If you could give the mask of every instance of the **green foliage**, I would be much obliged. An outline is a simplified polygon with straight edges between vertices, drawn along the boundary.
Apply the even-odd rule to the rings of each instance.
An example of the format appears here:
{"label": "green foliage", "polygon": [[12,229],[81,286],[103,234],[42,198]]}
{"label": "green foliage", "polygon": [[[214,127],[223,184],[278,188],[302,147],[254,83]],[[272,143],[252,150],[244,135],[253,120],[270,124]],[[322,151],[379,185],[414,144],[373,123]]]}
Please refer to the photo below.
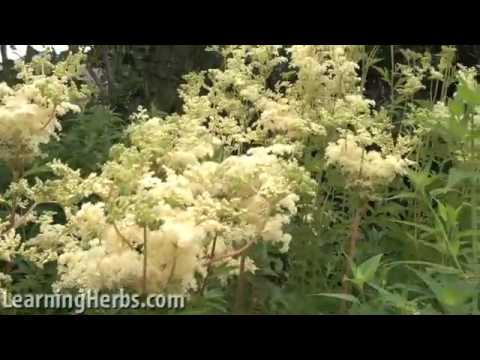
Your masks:
{"label": "green foliage", "polygon": [[[357,258],[347,260],[342,257],[343,244],[349,237],[349,212],[336,215],[338,220],[322,224],[326,219],[321,216],[315,218],[315,234],[308,230],[309,226],[301,223],[294,233],[294,243],[289,257],[291,265],[287,270],[289,278],[283,296],[287,305],[286,312],[317,313],[337,313],[340,301],[346,303],[351,314],[478,314],[479,278],[479,243],[478,196],[480,189],[478,148],[480,137],[477,110],[480,103],[480,91],[478,86],[460,78],[454,97],[447,100],[449,113],[439,120],[423,136],[420,122],[413,127],[419,134],[420,140],[414,154],[419,166],[411,170],[403,181],[390,188],[362,221]],[[342,293],[341,276],[344,261],[351,261],[352,275],[349,281],[355,285],[352,294]],[[398,99],[392,108],[397,117],[410,112],[408,101]],[[392,76],[391,67],[377,68],[389,84],[402,74],[396,73]],[[418,101],[420,109],[428,109],[430,118],[437,116],[430,112],[436,99]],[[342,181],[338,174],[327,174],[330,184]],[[337,212],[335,208],[323,207],[319,204],[317,209],[322,209],[322,213]],[[410,131],[407,120],[401,131]],[[318,161],[311,168],[321,171]],[[453,83],[451,75],[445,82]],[[312,295],[317,301],[312,303]]]}
{"label": "green foliage", "polygon": [[80,169],[83,174],[88,174],[97,171],[108,158],[111,147],[122,140],[125,123],[120,117],[104,106],[96,105],[82,113],[74,116],[64,121],[63,126],[64,127],[59,140],[51,142],[43,147],[47,157],[36,164],[26,176],[36,175],[46,168],[44,164],[54,159],[58,159],[67,164],[74,169]]}

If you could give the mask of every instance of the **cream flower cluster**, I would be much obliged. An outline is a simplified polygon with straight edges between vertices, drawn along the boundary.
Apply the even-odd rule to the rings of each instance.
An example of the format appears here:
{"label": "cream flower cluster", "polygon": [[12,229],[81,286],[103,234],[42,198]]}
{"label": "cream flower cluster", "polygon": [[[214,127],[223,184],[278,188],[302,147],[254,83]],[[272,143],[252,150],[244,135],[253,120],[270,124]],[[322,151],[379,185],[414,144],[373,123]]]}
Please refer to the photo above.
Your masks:
{"label": "cream flower cluster", "polygon": [[61,128],[58,118],[71,111],[76,112],[80,111],[80,105],[85,102],[90,94],[90,88],[83,86],[79,88],[73,80],[78,77],[82,70],[83,54],[71,55],[64,61],[53,66],[47,55],[37,56],[28,65],[21,62],[17,65],[20,71],[18,76],[23,82],[11,88],[5,83],[0,83],[0,159],[15,167],[17,162],[30,160],[39,153],[39,145],[48,142]]}
{"label": "cream flower cluster", "polygon": [[292,57],[292,68],[297,69],[298,79],[292,84],[286,86],[286,97],[302,118],[307,119],[309,123],[324,128],[329,141],[336,136],[337,128],[358,127],[372,126],[372,110],[375,104],[373,100],[367,99],[362,95],[361,80],[358,73],[358,67],[359,54],[362,50],[360,46],[326,45],[309,45],[307,46],[292,46],[290,50]]}
{"label": "cream flower cluster", "polygon": [[318,135],[326,135],[325,128],[319,124],[301,117],[287,101],[269,101],[267,100],[263,102],[258,102],[263,111],[258,122],[262,129],[263,130],[272,132],[274,134],[285,134],[288,139],[296,140],[305,138],[305,135],[313,136]]}
{"label": "cream flower cluster", "polygon": [[[404,158],[416,143],[411,135],[398,135],[395,140],[392,134],[393,124],[384,110],[377,111],[373,110],[375,102],[363,96],[358,72],[358,62],[362,47],[350,46],[293,46],[291,49],[293,65],[298,68],[298,80],[288,88],[287,92],[291,105],[295,102],[290,98],[294,97],[303,119],[315,119],[325,130],[322,143],[326,144],[324,148],[319,147],[319,151],[324,153],[324,168],[336,164],[347,177],[347,186],[360,188],[371,196],[375,195],[377,187],[391,183],[397,175],[404,175],[411,162]],[[366,150],[368,146],[375,144],[380,147],[380,151]]]}
{"label": "cream flower cluster", "polygon": [[[68,221],[62,229],[47,223],[37,238],[37,244],[49,244],[55,232],[60,240],[49,247],[58,254],[60,279],[57,288],[108,288],[127,287],[137,290],[157,291],[172,288],[184,292],[198,288],[211,266],[230,266],[234,275],[238,271],[239,258],[229,255],[262,241],[278,245],[283,252],[288,250],[291,238],[285,229],[298,210],[302,195],[314,196],[315,184],[311,176],[295,159],[302,159],[301,149],[308,141],[321,138],[326,147],[325,166],[336,163],[353,179],[368,188],[387,183],[404,172],[406,163],[394,149],[386,119],[371,114],[372,102],[362,96],[358,78],[355,47],[339,46],[300,46],[291,48],[292,66],[299,74],[296,82],[281,82],[272,88],[267,81],[277,65],[286,61],[277,46],[229,46],[222,49],[226,68],[187,76],[180,93],[184,101],[183,114],[151,119],[143,108],[131,117],[134,123],[128,130],[130,144],[113,146],[110,160],[104,166],[101,173],[82,179],[78,173],[57,162],[51,165],[59,179],[38,182],[33,188],[35,201],[56,201],[64,206]],[[358,138],[347,137],[342,143],[342,131],[353,124]],[[363,151],[364,147],[374,142],[382,144],[383,153]],[[102,202],[75,205],[83,198],[95,194]],[[249,258],[247,269],[255,271],[255,263]]]}
{"label": "cream flower cluster", "polygon": [[[152,292],[168,289],[183,292],[198,289],[211,266],[228,266],[232,275],[238,274],[239,259],[229,255],[262,241],[277,245],[283,251],[287,251],[292,237],[285,231],[285,227],[297,213],[301,194],[313,195],[314,185],[309,175],[294,159],[295,147],[286,145],[254,148],[245,155],[229,156],[215,161],[214,154],[218,146],[218,138],[202,125],[202,120],[188,113],[163,119],[149,118],[143,109],[133,117],[136,122],[129,130],[131,146],[118,146],[112,149],[112,159],[105,164],[101,173],[81,180],[78,173],[57,162],[52,165],[59,178],[38,183],[32,188],[37,201],[48,201],[48,194],[54,194],[51,199],[63,203],[68,220],[66,225],[47,224],[30,243],[49,248],[58,254],[59,276],[56,289],[112,289],[121,287]],[[103,200],[97,203],[84,203],[81,207],[75,206],[76,201],[93,193]],[[256,267],[252,259],[247,259],[246,270],[255,271]],[[56,232],[59,240],[55,243],[49,234]],[[188,157],[188,161],[180,161],[182,154]]]}
{"label": "cream flower cluster", "polygon": [[358,76],[357,72],[358,66],[357,59],[352,58],[353,46],[337,45],[333,46],[325,45],[303,45],[301,46],[292,46],[290,50],[292,57],[292,62],[299,68],[298,75],[298,85],[295,90],[300,92],[306,97],[305,102],[321,102],[325,100],[329,100],[334,97],[340,97],[346,94],[353,93],[359,90],[358,85]]}
{"label": "cream flower cluster", "polygon": [[[374,102],[361,96],[360,79],[357,73],[360,47],[354,46],[293,46],[289,47],[269,46],[244,46],[225,46],[220,50],[225,59],[224,68],[186,76],[186,84],[182,86],[180,94],[184,100],[186,113],[203,120],[210,132],[216,135],[227,153],[241,153],[248,145],[271,145],[277,143],[295,143],[299,146],[311,141],[318,142],[318,138],[323,138],[336,130],[339,126],[344,127],[351,124],[371,124],[370,112]],[[280,75],[276,73],[279,65],[286,66],[287,71]],[[296,74],[297,79],[293,81],[288,78],[292,74]]]}
{"label": "cream flower cluster", "polygon": [[10,262],[17,252],[18,247],[19,247],[21,242],[20,235],[16,234],[14,230],[9,230],[1,235],[0,240],[0,260],[7,261],[5,262]]}
{"label": "cream flower cluster", "polygon": [[[23,193],[34,203],[55,202],[62,205],[67,219],[66,225],[55,224],[47,217],[42,218],[40,232],[24,249],[40,264],[56,257],[59,267],[59,280],[56,289],[113,289],[121,287],[150,292],[170,290],[187,293],[201,287],[212,267],[223,266],[230,268],[230,276],[239,273],[240,256],[261,241],[287,252],[292,239],[286,227],[297,214],[303,216],[302,207],[318,191],[314,176],[304,168],[306,150],[319,152],[317,168],[324,169],[337,164],[349,179],[349,185],[374,193],[377,187],[390,183],[396,176],[404,174],[410,163],[403,158],[412,145],[408,136],[399,136],[394,142],[391,123],[385,111],[372,111],[374,103],[363,96],[357,71],[360,48],[353,46],[242,46],[224,46],[221,51],[225,59],[224,68],[188,75],[180,91],[184,104],[182,113],[159,118],[149,116],[143,108],[133,115],[127,143],[115,145],[111,150],[111,158],[103,167],[101,172],[84,178],[57,160],[50,165],[57,178],[38,182]],[[254,272],[257,266],[253,258],[246,258],[245,270]],[[286,66],[287,71],[274,81],[278,66]],[[382,151],[366,151],[367,146],[378,144]],[[80,204],[92,195],[100,200]],[[294,72],[296,79],[289,77]]]}
{"label": "cream flower cluster", "polygon": [[378,151],[370,150],[368,152],[362,144],[363,139],[352,134],[347,134],[345,138],[339,140],[335,143],[330,143],[326,149],[326,157],[328,165],[338,165],[343,173],[347,176],[347,187],[357,187],[369,189],[373,189],[378,186],[387,185],[398,175],[405,175],[408,168],[413,162],[402,158],[397,154],[387,154],[385,155]]}
{"label": "cream flower cluster", "polygon": [[145,118],[145,110],[139,107],[139,113],[133,116],[133,119],[143,120],[142,126],[133,126],[129,129],[130,135],[131,143],[156,164],[163,164],[175,169],[183,169],[188,166],[196,164],[202,159],[212,157],[220,142],[217,138],[211,136],[205,127],[201,125],[199,118],[195,117],[188,113],[183,116],[173,115],[165,119],[157,118]]}
{"label": "cream flower cluster", "polygon": [[287,142],[303,140],[306,136],[325,133],[323,127],[316,121],[302,115],[300,107],[288,97],[281,96],[276,83],[269,84],[270,77],[274,75],[276,67],[288,60],[285,56],[280,55],[281,47],[275,46],[227,46],[222,49],[222,53],[225,58],[225,64],[224,69],[217,69],[197,74],[191,74],[186,77],[186,83],[182,88],[180,92],[185,104],[185,109],[189,114],[202,118],[210,131],[218,137],[227,153],[242,152],[243,144],[270,145],[276,142]]}
{"label": "cream flower cluster", "polygon": [[408,49],[401,49],[400,51],[406,62],[406,64],[397,63],[395,69],[396,73],[395,78],[396,78],[394,86],[403,101],[411,100],[415,94],[426,87],[424,83],[426,80],[437,81],[436,87],[438,91],[438,82],[446,82],[448,87],[451,83],[455,68],[454,61],[456,52],[456,48],[452,46],[442,46],[440,51],[438,64],[434,64],[431,53],[427,52],[422,54]]}

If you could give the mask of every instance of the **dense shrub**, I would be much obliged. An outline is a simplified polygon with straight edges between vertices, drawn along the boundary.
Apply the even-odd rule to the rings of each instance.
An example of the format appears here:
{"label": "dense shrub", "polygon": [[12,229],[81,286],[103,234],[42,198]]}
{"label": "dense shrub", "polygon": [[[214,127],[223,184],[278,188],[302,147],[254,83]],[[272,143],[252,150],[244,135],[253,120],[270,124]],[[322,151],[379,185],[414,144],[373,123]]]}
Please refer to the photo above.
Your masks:
{"label": "dense shrub", "polygon": [[[61,130],[59,118],[69,110],[80,111],[93,91],[82,83],[82,52],[53,65],[45,56],[34,57],[31,64],[20,64],[21,83],[13,88],[0,84],[0,156],[12,180],[0,198],[4,210],[0,226],[1,289],[8,294],[27,291],[77,292],[92,289],[110,292],[122,289],[141,294],[178,293],[188,296],[187,313],[241,313],[465,314],[478,313],[480,243],[478,217],[480,122],[480,92],[476,70],[457,63],[455,46],[444,46],[435,54],[390,46],[386,54],[378,47],[317,45],[299,46],[213,46],[209,49],[222,55],[223,67],[186,74],[178,92],[183,105],[180,112],[163,116],[141,107],[125,121],[104,107],[94,105],[62,122],[64,130],[58,141],[49,141]],[[385,93],[372,99],[366,96],[373,76]]]}

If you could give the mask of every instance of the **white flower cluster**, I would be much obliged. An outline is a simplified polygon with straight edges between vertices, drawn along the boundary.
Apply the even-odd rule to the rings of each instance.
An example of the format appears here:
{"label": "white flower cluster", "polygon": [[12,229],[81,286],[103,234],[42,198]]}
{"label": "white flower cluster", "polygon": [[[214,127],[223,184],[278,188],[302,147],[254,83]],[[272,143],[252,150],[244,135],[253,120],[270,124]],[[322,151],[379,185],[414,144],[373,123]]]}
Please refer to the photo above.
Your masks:
{"label": "white flower cluster", "polygon": [[269,145],[280,142],[302,141],[308,136],[324,135],[324,128],[315,117],[311,118],[296,101],[293,96],[282,96],[278,91],[278,84],[268,84],[268,80],[275,72],[276,67],[287,61],[286,57],[280,55],[280,46],[226,46],[222,51],[225,58],[225,68],[221,70],[212,70],[198,74],[191,74],[186,77],[187,82],[182,88],[180,93],[184,101],[187,112],[193,116],[202,118],[207,125],[210,132],[216,135],[223,145],[227,153],[242,152],[243,144]]}
{"label": "white flower cluster", "polygon": [[[51,192],[57,201],[62,199],[68,214],[68,222],[60,228],[52,228],[60,225],[46,225],[32,243],[45,245],[53,239],[47,234],[57,231],[58,241],[49,246],[58,253],[60,281],[55,285],[59,289],[77,288],[84,289],[112,289],[122,287],[152,292],[168,289],[184,292],[198,288],[211,266],[225,265],[230,267],[232,276],[238,272],[239,261],[234,256],[240,249],[246,249],[260,241],[276,244],[284,251],[288,250],[291,237],[285,230],[285,226],[297,212],[299,195],[305,193],[313,194],[313,183],[308,174],[292,157],[295,147],[284,145],[254,148],[245,155],[229,156],[220,161],[212,159],[219,140],[200,124],[202,119],[193,119],[189,113],[164,119],[148,118],[142,109],[134,118],[138,121],[129,130],[131,147],[118,146],[112,150],[112,160],[106,163],[100,175],[86,178],[80,186],[79,174],[59,163],[53,164],[60,179],[39,183],[34,187],[35,197],[44,201]],[[95,194],[103,200],[99,203],[85,203],[78,209],[72,203],[79,193],[84,196]],[[246,270],[254,271],[256,267],[252,259],[246,259]],[[188,157],[188,161],[180,161],[182,154]]]}
{"label": "white flower cluster", "polygon": [[16,234],[14,230],[10,230],[2,234],[0,238],[0,260],[8,262],[12,261],[13,256],[17,253],[18,246],[19,248],[21,241],[20,235]]}
{"label": "white flower cluster", "polygon": [[[440,82],[445,83],[446,87],[450,85],[455,68],[454,61],[456,52],[456,48],[452,46],[442,46],[440,51],[438,64],[434,64],[432,60],[432,56],[430,52],[426,52],[422,54],[409,49],[402,49],[400,50],[407,64],[397,63],[395,69],[396,73],[394,77],[396,78],[394,86],[402,101],[410,101],[416,93],[425,88],[424,81],[428,80],[436,82],[435,88],[438,90]],[[434,95],[440,95],[439,93]]]}
{"label": "white flower cluster", "polygon": [[305,100],[316,102],[336,97],[340,97],[346,94],[353,93],[358,90],[358,75],[357,73],[358,65],[357,61],[352,59],[352,46],[338,45],[333,46],[327,45],[303,45],[301,46],[292,46],[291,51],[293,63],[299,68],[298,75],[298,85],[297,90],[307,97]]}
{"label": "white flower cluster", "polygon": [[269,100],[259,103],[263,111],[259,120],[258,123],[264,131],[270,131],[274,134],[286,134],[288,139],[303,139],[307,134],[311,136],[318,135],[326,135],[325,130],[323,126],[314,122],[306,120],[299,115],[286,101],[267,101]]}
{"label": "white flower cluster", "polygon": [[[113,289],[122,287],[151,292],[171,290],[187,293],[200,287],[213,266],[228,266],[233,276],[239,272],[240,260],[255,243],[266,242],[287,251],[292,239],[286,228],[299,211],[304,200],[316,196],[314,177],[304,168],[306,149],[318,151],[317,168],[326,169],[331,165],[339,165],[352,185],[372,192],[403,174],[410,163],[402,157],[411,146],[409,138],[400,136],[394,141],[391,132],[391,123],[384,113],[372,111],[373,102],[363,97],[357,70],[359,48],[354,46],[293,46],[288,49],[291,58],[287,73],[296,72],[297,80],[281,79],[274,84],[268,84],[277,67],[287,61],[277,46],[228,46],[221,49],[225,59],[225,68],[188,75],[180,91],[184,104],[183,112],[163,118],[150,117],[143,108],[132,116],[133,123],[128,130],[129,143],[111,148],[111,160],[104,164],[101,173],[82,178],[79,173],[58,162],[50,164],[57,178],[37,182],[26,196],[36,203],[53,201],[63,205],[67,221],[65,225],[54,224],[45,216],[41,221],[40,233],[23,249],[39,264],[57,257],[59,269],[58,289]],[[255,260],[246,258],[245,270],[256,271]],[[366,151],[367,145],[378,144],[382,151]],[[99,201],[79,204],[93,194]],[[31,78],[27,70],[23,78]],[[0,93],[10,91],[0,88]]]}
{"label": "white flower cluster", "polygon": [[29,161],[39,153],[39,145],[48,142],[61,128],[58,118],[70,111],[76,112],[80,111],[80,105],[90,96],[90,89],[84,86],[79,89],[73,80],[79,75],[82,69],[83,54],[71,55],[64,61],[53,66],[47,55],[37,56],[28,65],[21,62],[17,65],[20,71],[18,76],[23,82],[11,88],[5,83],[0,83],[0,158],[15,168],[18,162]]}
{"label": "white flower cluster", "polygon": [[423,78],[423,69],[417,70],[409,65],[397,64],[401,78],[401,83],[397,86],[397,90],[400,95],[406,98],[410,98],[419,91],[425,88],[422,82]]}
{"label": "white flower cluster", "polygon": [[[361,82],[358,73],[358,54],[362,47],[337,45],[333,46],[320,45],[292,46],[290,50],[292,57],[292,67],[297,70],[298,79],[292,84],[286,86],[286,96],[288,101],[298,114],[309,123],[308,129],[323,129],[315,134],[322,135],[329,142],[336,139],[338,135],[338,129],[344,129],[349,127],[360,128],[371,126],[374,121],[372,114],[372,110],[375,104],[372,100],[366,98],[362,95]],[[309,131],[310,136],[316,132]]]}
{"label": "white flower cluster", "polygon": [[367,151],[362,144],[363,139],[352,134],[347,134],[345,138],[339,140],[335,143],[330,143],[326,149],[326,154],[327,164],[338,165],[347,176],[347,187],[357,187],[369,189],[373,189],[378,186],[387,185],[398,175],[405,175],[408,168],[413,162],[402,158],[397,154],[389,154],[385,155],[378,151],[373,150]]}

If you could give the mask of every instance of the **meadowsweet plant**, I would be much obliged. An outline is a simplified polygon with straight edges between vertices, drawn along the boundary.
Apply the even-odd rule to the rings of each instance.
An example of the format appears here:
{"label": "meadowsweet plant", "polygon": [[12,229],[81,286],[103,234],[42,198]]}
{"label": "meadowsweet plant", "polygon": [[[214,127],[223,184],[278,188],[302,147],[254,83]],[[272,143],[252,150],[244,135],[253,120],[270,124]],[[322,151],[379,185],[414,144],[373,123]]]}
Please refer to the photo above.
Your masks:
{"label": "meadowsweet plant", "polygon": [[69,112],[79,112],[90,94],[90,90],[86,85],[80,86],[75,83],[75,78],[81,74],[82,70],[81,62],[84,55],[80,53],[69,57],[64,61],[54,65],[50,61],[49,54],[34,57],[31,63],[27,64],[21,62],[17,63],[18,77],[22,82],[12,88],[5,83],[0,84],[0,132],[1,160],[5,161],[13,170],[18,171],[39,154],[39,145],[48,142],[51,138],[56,136],[61,128],[59,118]]}
{"label": "meadowsweet plant", "polygon": [[[34,57],[31,63],[26,64],[21,61],[16,64],[20,83],[10,88],[6,83],[0,83],[0,160],[8,166],[13,178],[10,188],[0,198],[1,206],[8,208],[7,217],[0,219],[0,254],[2,261],[6,262],[8,270],[16,255],[22,254],[44,263],[48,259],[41,251],[37,251],[33,248],[27,249],[17,229],[29,223],[42,222],[42,218],[37,217],[33,209],[39,204],[34,204],[29,208],[28,196],[29,192],[29,186],[23,176],[35,158],[40,155],[40,145],[48,143],[51,139],[57,137],[61,128],[60,118],[69,112],[80,112],[92,94],[92,89],[87,86],[77,83],[76,80],[84,70],[82,66],[83,54],[70,55],[65,60],[54,65],[51,61],[49,52]],[[0,287],[7,287],[11,282],[11,275],[1,272],[1,278]]]}
{"label": "meadowsweet plant", "polygon": [[[58,292],[125,289],[142,294],[166,292],[185,294],[193,301],[219,296],[232,302],[221,311],[251,311],[337,313],[478,313],[478,263],[480,259],[478,208],[480,90],[475,69],[456,64],[454,46],[443,46],[437,55],[394,46],[386,47],[387,60],[378,59],[379,47],[337,45],[233,45],[209,47],[224,58],[222,67],[185,75],[179,91],[183,106],[181,112],[160,117],[142,106],[130,117],[123,141],[111,146],[109,159],[90,173],[71,167],[56,158],[47,165],[52,176],[27,180],[22,173],[41,152],[41,146],[60,133],[60,118],[69,111],[80,111],[92,92],[77,79],[83,72],[81,52],[53,65],[45,55],[19,67],[20,84],[12,88],[3,83],[0,88],[0,145],[6,148],[0,155],[16,175],[0,201],[8,209],[0,223],[0,258],[6,265],[0,276],[0,287],[11,289],[19,282],[11,268],[24,258],[43,271],[55,263],[55,278],[48,286]],[[371,73],[383,79],[389,91],[387,100],[380,104],[364,95]]]}
{"label": "meadowsweet plant", "polygon": [[[288,60],[279,54],[280,46],[232,46],[222,50],[226,61],[225,69],[191,76],[181,93],[185,101],[185,115],[166,119],[150,118],[142,108],[132,118],[140,123],[129,128],[131,147],[118,146],[112,149],[114,160],[106,164],[100,177],[91,176],[85,180],[62,164],[53,162],[52,169],[62,178],[45,183],[38,182],[32,190],[34,203],[50,201],[62,204],[69,220],[62,235],[57,224],[44,223],[40,233],[29,242],[51,254],[58,252],[60,282],[55,286],[77,288],[112,288],[125,286],[144,290],[159,290],[176,281],[183,291],[199,287],[196,276],[205,277],[212,263],[221,263],[244,246],[245,250],[259,240],[278,242],[283,250],[287,250],[291,237],[282,230],[296,212],[297,193],[302,186],[311,192],[312,180],[292,159],[282,160],[279,156],[298,155],[308,142],[320,139],[326,143],[353,123],[357,132],[363,131],[365,146],[371,135],[364,127],[373,122],[369,109],[372,102],[362,98],[358,83],[355,47],[295,47],[286,50],[292,59],[291,67],[297,67],[299,80],[292,84],[287,81],[268,87],[268,81],[277,66]],[[334,158],[334,146],[331,140],[327,148],[327,164],[337,161],[350,176],[356,176],[348,166],[348,156]],[[365,186],[373,186],[370,162],[384,160],[379,153],[365,155]],[[173,212],[170,222],[158,207],[163,201],[168,209],[175,205],[194,218],[178,222],[183,216]],[[388,180],[404,170],[401,163],[392,167],[392,157],[384,159],[387,174],[376,176]],[[103,206],[75,208],[79,199],[93,194],[101,198]],[[90,223],[77,219],[76,209],[82,214],[95,209],[96,213],[90,216]],[[197,212],[209,214],[207,230],[198,226],[204,222],[194,216]],[[223,144],[218,162],[208,161]],[[243,260],[238,266],[255,269],[254,263]],[[196,196],[200,196],[199,210],[194,211]],[[148,255],[149,238],[152,255]],[[171,189],[165,194],[162,188]]]}
{"label": "meadowsweet plant", "polygon": [[[279,155],[290,149],[257,148],[244,155],[232,155],[220,161],[213,158],[219,140],[207,133],[198,120],[190,119],[188,115],[166,119],[148,118],[141,109],[135,116],[137,122],[129,129],[131,146],[118,146],[112,150],[112,159],[105,164],[100,175],[81,180],[63,164],[56,164],[60,179],[36,183],[32,190],[35,201],[45,201],[47,194],[63,194],[48,200],[62,203],[68,220],[61,231],[61,236],[49,226],[31,241],[38,247],[44,247],[57,252],[60,279],[56,286],[60,288],[101,289],[129,288],[137,291],[152,292],[172,289],[183,293],[201,287],[211,267],[224,264],[231,265],[233,274],[241,265],[233,259],[261,241],[269,242],[287,252],[291,238],[284,228],[296,213],[301,194],[313,192],[313,184],[308,175],[294,159],[283,159]],[[94,204],[88,202],[77,206],[79,188],[84,196],[95,196],[101,200]],[[256,266],[251,259],[245,258],[242,271],[256,271]],[[159,133],[159,144],[152,140],[151,133]],[[56,233],[56,240],[49,236]]]}

